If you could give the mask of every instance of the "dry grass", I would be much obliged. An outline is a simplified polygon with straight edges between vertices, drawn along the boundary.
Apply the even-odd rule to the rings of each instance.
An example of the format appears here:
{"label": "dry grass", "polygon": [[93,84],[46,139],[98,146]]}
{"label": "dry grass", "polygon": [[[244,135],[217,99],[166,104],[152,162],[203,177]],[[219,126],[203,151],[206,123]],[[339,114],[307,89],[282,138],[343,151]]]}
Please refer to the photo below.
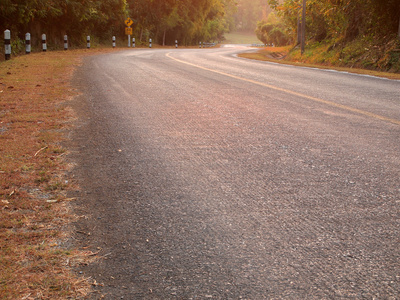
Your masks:
{"label": "dry grass", "polygon": [[307,52],[302,56],[297,52],[291,55],[289,59],[287,56],[290,51],[291,46],[287,47],[269,47],[263,48],[254,53],[244,53],[239,55],[240,57],[259,60],[265,61],[278,62],[284,64],[309,67],[315,68],[328,69],[352,73],[368,75],[392,79],[400,80],[400,73],[395,73],[383,72],[358,68],[343,67],[337,66],[334,62],[330,63],[329,62],[321,63],[315,63],[316,59],[312,51]]}
{"label": "dry grass", "polygon": [[67,225],[74,217],[69,210],[69,202],[75,199],[66,199],[66,192],[71,186],[66,176],[69,166],[65,159],[66,150],[61,145],[67,131],[71,129],[74,113],[66,104],[76,93],[70,84],[74,68],[80,64],[80,60],[83,55],[107,51],[112,51],[102,49],[94,51],[81,50],[40,53],[18,57],[6,62],[0,63],[0,267],[0,299],[50,299],[85,298],[90,288],[90,279],[79,278],[70,271],[75,264],[85,263],[89,259],[93,259],[93,253],[66,248],[61,245],[68,235]]}

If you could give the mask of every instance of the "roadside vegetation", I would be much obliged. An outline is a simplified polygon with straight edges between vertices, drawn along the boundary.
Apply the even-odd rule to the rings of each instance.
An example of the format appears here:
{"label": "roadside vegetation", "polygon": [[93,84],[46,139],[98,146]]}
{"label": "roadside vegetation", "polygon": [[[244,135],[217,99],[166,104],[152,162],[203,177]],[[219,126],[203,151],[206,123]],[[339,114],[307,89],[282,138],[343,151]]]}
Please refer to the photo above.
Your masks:
{"label": "roadside vegetation", "polygon": [[[180,46],[195,46],[202,42],[223,42],[226,38],[228,42],[236,32],[255,32],[259,40],[264,44],[278,46],[291,46],[284,59],[289,61],[394,72],[400,72],[400,4],[398,0],[306,0],[306,52],[301,56],[298,48],[300,33],[302,0],[170,0],[161,1],[147,0],[83,0],[55,1],[39,0],[0,0],[0,32],[10,28],[13,54],[24,52],[25,44],[24,37],[26,32],[31,32],[33,51],[40,49],[41,33],[47,33],[48,49],[63,49],[63,36],[67,35],[71,48],[85,47],[87,35],[91,36],[92,46],[111,43],[112,36],[116,36],[119,44],[126,40],[124,20],[129,16],[133,22],[132,27],[137,46],[146,45],[151,37],[154,45],[173,46],[177,39]],[[0,60],[4,59],[4,42],[0,38]]]}
{"label": "roadside vegetation", "polygon": [[58,51],[21,56],[0,64],[0,291],[0,299],[75,299],[85,297],[92,283],[89,278],[80,278],[72,272],[72,268],[95,258],[95,253],[70,248],[65,244],[70,233],[69,223],[77,218],[70,210],[70,203],[75,199],[66,197],[68,189],[78,189],[66,174],[73,168],[66,159],[68,152],[63,144],[75,118],[72,110],[67,103],[76,93],[70,82],[75,67],[79,65],[81,56],[89,52],[83,49],[74,51]]}
{"label": "roadside vegetation", "polygon": [[343,67],[359,68],[392,72],[396,73],[400,72],[400,3],[396,0],[381,1],[365,0],[340,1],[332,0],[306,0],[306,47],[305,52],[302,56],[299,49],[302,0],[269,0],[269,4],[276,11],[258,23],[256,31],[258,38],[265,44],[273,43],[277,46],[291,45],[289,50],[284,52],[283,59],[287,61]]}
{"label": "roadside vegetation", "polygon": [[[306,50],[306,54],[315,51],[315,56],[308,56],[312,59],[307,59],[306,55],[301,55],[299,50],[292,51],[292,46],[286,46],[284,47],[266,47],[260,48],[257,52],[247,53],[243,53],[238,55],[239,57],[257,60],[274,62],[284,64],[306,67],[335,70],[340,71],[359,74],[381,77],[391,79],[400,80],[400,73],[380,71],[381,70],[371,70],[363,68],[351,67],[343,65],[338,67],[338,64],[333,64],[321,63],[315,62],[314,58],[320,54],[316,49],[310,50]],[[293,57],[289,58],[290,52],[292,56],[295,52],[298,58],[298,59]]]}
{"label": "roadside vegetation", "polygon": [[155,44],[166,45],[174,45],[176,39],[180,45],[198,45],[199,41],[208,42],[221,40],[229,25],[227,20],[228,16],[235,11],[235,0],[209,0],[205,1],[191,0],[165,0],[161,1],[145,0],[71,0],[67,1],[27,0],[2,0],[0,4],[0,26],[1,32],[7,29],[11,30],[13,45],[13,49],[23,48],[25,32],[30,32],[32,36],[32,42],[34,46],[39,46],[41,41],[41,34],[46,32],[50,48],[62,47],[64,35],[68,35],[70,44],[76,47],[85,44],[86,36],[90,35],[93,43],[108,44],[111,40],[112,36],[116,36],[118,40],[125,39],[125,21],[129,16],[133,22],[132,26],[133,32],[137,44],[147,43],[150,37]]}

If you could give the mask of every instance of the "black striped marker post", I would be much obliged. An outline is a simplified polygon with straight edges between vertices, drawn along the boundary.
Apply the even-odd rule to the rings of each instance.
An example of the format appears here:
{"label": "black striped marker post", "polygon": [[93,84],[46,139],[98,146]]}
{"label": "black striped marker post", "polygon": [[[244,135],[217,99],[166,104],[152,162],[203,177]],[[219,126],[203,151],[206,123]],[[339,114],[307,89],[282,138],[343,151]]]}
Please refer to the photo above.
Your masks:
{"label": "black striped marker post", "polygon": [[175,47],[178,48],[178,42],[179,41],[175,40]]}
{"label": "black striped marker post", "polygon": [[42,51],[45,52],[47,51],[47,45],[46,38],[46,34],[42,34]]}
{"label": "black striped marker post", "polygon": [[116,41],[115,43],[116,39],[114,35],[112,38],[112,45],[114,49],[116,46]]}
{"label": "black striped marker post", "polygon": [[68,36],[66,35],[64,35],[64,50],[68,50]]}
{"label": "black striped marker post", "polygon": [[10,30],[5,30],[4,32],[4,36],[5,54],[5,60],[10,60],[11,58],[11,34]]}
{"label": "black striped marker post", "polygon": [[149,48],[152,48],[152,39],[149,39]]}
{"label": "black striped marker post", "polygon": [[26,54],[30,54],[31,52],[31,35],[30,33],[26,33],[25,38],[26,50]]}
{"label": "black striped marker post", "polygon": [[135,48],[135,38],[132,38],[132,47]]}
{"label": "black striped marker post", "polygon": [[90,36],[87,36],[87,47],[89,50],[91,46],[90,43]]}

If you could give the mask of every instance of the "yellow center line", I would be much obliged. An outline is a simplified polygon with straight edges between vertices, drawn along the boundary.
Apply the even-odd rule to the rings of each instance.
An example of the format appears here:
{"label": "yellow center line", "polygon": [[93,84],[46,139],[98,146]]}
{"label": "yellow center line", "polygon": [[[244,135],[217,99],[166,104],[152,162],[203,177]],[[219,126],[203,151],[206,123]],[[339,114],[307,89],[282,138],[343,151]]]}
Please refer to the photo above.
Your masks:
{"label": "yellow center line", "polygon": [[236,79],[272,89],[278,91],[304,98],[311,100],[315,102],[322,103],[327,105],[345,110],[362,115],[392,123],[400,126],[400,120],[393,119],[366,111],[355,108],[345,105],[322,99],[310,96],[300,93],[289,90],[264,83],[257,81],[241,77],[223,72],[216,70],[204,67],[188,62],[175,58],[170,55],[172,53],[167,53],[166,56],[171,59],[184,64],[215,73]]}

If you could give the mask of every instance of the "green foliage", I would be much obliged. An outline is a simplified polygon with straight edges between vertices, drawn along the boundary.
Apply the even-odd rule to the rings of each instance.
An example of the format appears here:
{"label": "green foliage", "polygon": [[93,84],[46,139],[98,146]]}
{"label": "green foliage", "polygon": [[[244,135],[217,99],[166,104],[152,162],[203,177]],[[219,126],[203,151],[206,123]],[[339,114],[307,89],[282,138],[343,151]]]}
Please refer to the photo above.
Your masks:
{"label": "green foliage", "polygon": [[34,0],[0,0],[0,29],[3,31],[7,28],[12,31],[13,37],[17,37],[23,40],[26,32],[31,32],[33,45],[40,43],[40,39],[42,33],[46,33],[49,45],[52,49],[57,44],[61,46],[64,34],[68,34],[70,45],[80,44],[86,35],[100,36],[123,30],[123,21],[128,13],[126,0]]}
{"label": "green foliage", "polygon": [[283,28],[278,26],[275,26],[269,33],[269,37],[272,43],[277,46],[284,46],[288,44],[289,43],[289,39],[285,33]]}
{"label": "green foliage", "polygon": [[[182,45],[194,45],[201,41],[207,42],[222,40],[225,32],[240,29],[252,31],[256,28],[260,40],[283,45],[297,40],[298,23],[300,16],[302,0],[133,0],[0,0],[0,30],[10,29],[16,44],[13,49],[22,48],[18,40],[23,40],[26,32],[31,32],[33,47],[40,46],[40,35],[46,32],[49,48],[62,47],[63,35],[67,34],[72,47],[84,44],[86,35],[91,35],[93,41],[110,43],[111,36],[115,35],[120,39],[125,39],[123,21],[129,16],[134,20],[133,29],[138,44],[152,38],[155,43],[173,45],[176,39]],[[307,40],[319,42],[329,40],[337,42],[350,42],[360,36],[391,36],[399,31],[400,7],[399,0],[307,0],[306,34]],[[277,16],[270,13],[272,8],[276,10]],[[273,24],[273,28],[267,28],[265,24]],[[256,24],[257,20],[263,20],[261,24]]]}
{"label": "green foliage", "polygon": [[62,45],[62,37],[67,33],[71,46],[82,44],[88,34],[93,40],[110,42],[112,34],[124,39],[124,21],[128,15],[134,20],[133,29],[139,43],[150,37],[155,43],[172,44],[177,39],[183,44],[193,44],[199,41],[214,41],[223,39],[223,33],[233,27],[232,15],[236,10],[235,0],[165,0],[161,1],[153,0],[0,0],[0,30],[10,29],[14,37],[23,40],[26,32],[31,32],[33,44],[39,45],[41,33],[46,33],[49,45],[54,44]]}
{"label": "green foliage", "polygon": [[267,18],[267,20],[258,22],[257,26],[256,31],[257,38],[265,44],[272,44],[272,43],[276,46],[283,46],[288,45],[291,41],[289,37],[285,31],[285,27],[284,23],[280,22],[274,13],[271,13]]}
{"label": "green foliage", "polygon": [[[315,62],[329,63],[375,69],[398,71],[400,63],[398,59],[399,55],[397,41],[400,36],[400,2],[396,0],[306,0],[306,38],[308,45],[304,56],[308,55],[314,46],[326,45],[326,52],[321,53],[311,52],[314,57]],[[268,0],[271,7],[275,9],[283,24],[285,33],[289,36],[292,41],[297,41],[298,27],[301,17],[303,0]],[[257,30],[262,31],[262,26]]]}
{"label": "green foliage", "polygon": [[256,26],[257,20],[261,19],[263,15],[262,14],[263,8],[266,4],[266,2],[262,0],[238,0],[237,12],[234,16],[237,29],[242,30],[254,30]]}
{"label": "green foliage", "polygon": [[22,40],[18,38],[14,39],[13,39],[11,43],[11,47],[13,54],[17,53],[21,53],[24,49],[25,51],[25,41]]}
{"label": "green foliage", "polygon": [[[387,35],[397,33],[399,27],[400,11],[400,4],[398,0],[306,0],[307,10],[306,22],[307,30],[307,39],[312,40],[321,41],[327,39],[341,39],[346,41],[350,41],[361,35]],[[281,1],[273,0],[269,0],[269,4],[276,10],[285,24],[287,32],[291,33],[293,37],[297,34],[297,22],[300,17],[300,14],[303,0],[287,0]]]}
{"label": "green foliage", "polygon": [[200,41],[217,41],[222,39],[224,32],[228,31],[231,26],[231,19],[227,12],[234,11],[234,0],[182,0],[178,1],[172,0],[157,1],[153,0],[129,0],[130,14],[131,18],[135,21],[134,30],[135,34],[138,38],[139,42],[146,40],[146,33],[153,38],[154,42],[161,44],[173,45],[177,39],[180,44],[187,45],[196,44]]}
{"label": "green foliage", "polygon": [[72,47],[84,44],[85,38],[88,34],[92,37],[92,41],[105,42],[109,43],[112,35],[116,35],[118,39],[125,39],[124,32],[124,20],[129,16],[134,21],[133,32],[138,44],[147,42],[150,37],[155,43],[173,45],[176,39],[182,45],[194,45],[201,41],[208,42],[224,40],[223,34],[232,30],[241,29],[252,31],[255,29],[257,20],[264,19],[271,10],[267,4],[266,0],[123,0],[0,0],[0,30],[10,29],[14,38],[24,39],[25,32],[30,32],[32,36],[32,46],[40,47],[40,35],[46,32],[49,48],[62,47],[64,34],[68,35],[70,46]]}

